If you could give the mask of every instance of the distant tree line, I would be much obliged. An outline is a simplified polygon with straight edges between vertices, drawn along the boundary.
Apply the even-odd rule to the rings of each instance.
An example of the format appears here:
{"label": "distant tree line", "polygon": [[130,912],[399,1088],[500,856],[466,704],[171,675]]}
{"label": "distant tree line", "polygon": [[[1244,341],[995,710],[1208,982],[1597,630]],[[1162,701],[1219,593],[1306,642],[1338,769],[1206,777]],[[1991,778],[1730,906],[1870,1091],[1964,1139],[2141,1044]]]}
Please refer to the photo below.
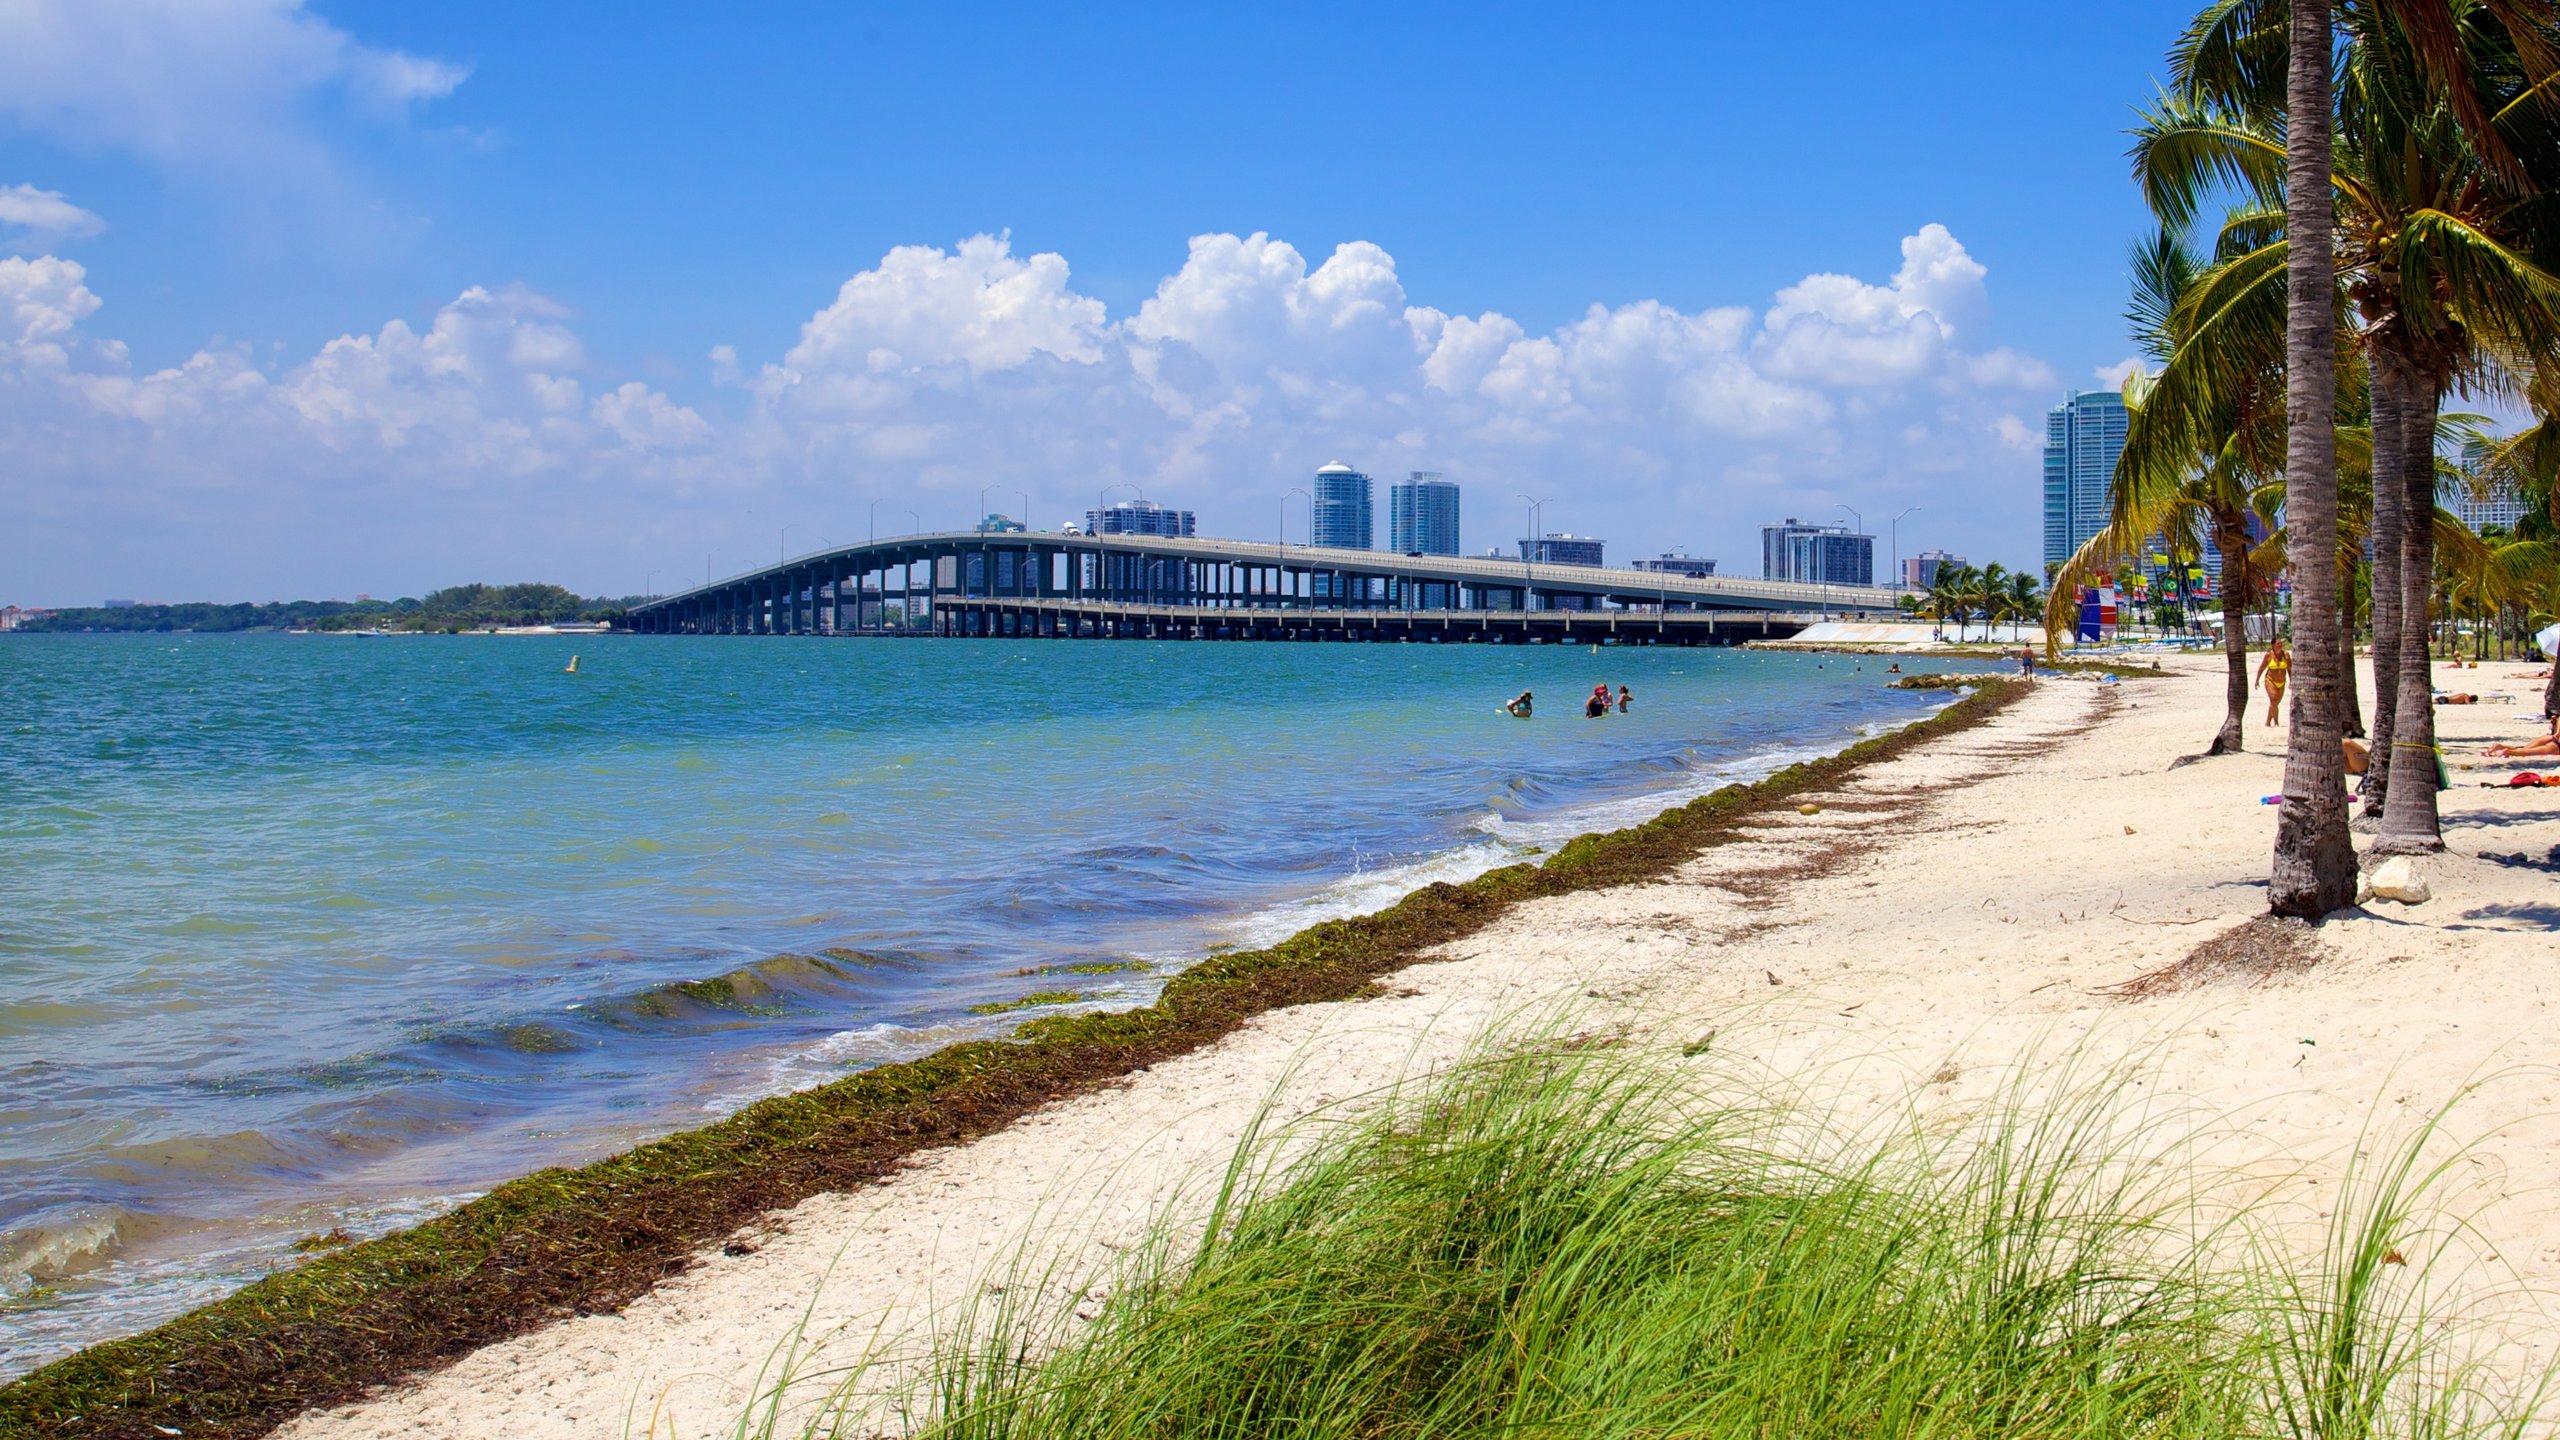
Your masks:
{"label": "distant tree line", "polygon": [[227,632],[305,628],[317,630],[384,629],[446,631],[581,621],[614,621],[643,597],[581,597],[558,585],[528,583],[498,586],[474,583],[437,589],[423,597],[392,600],[271,602],[266,604],[201,602],[61,609],[21,627],[31,631],[82,632]]}

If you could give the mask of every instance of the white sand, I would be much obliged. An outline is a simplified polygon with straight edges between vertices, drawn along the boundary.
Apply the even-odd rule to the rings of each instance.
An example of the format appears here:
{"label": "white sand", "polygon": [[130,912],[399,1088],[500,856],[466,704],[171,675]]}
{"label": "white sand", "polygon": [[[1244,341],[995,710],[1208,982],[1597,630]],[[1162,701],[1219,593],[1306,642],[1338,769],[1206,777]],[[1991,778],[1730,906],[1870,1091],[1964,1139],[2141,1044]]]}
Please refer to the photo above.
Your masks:
{"label": "white sand", "polygon": [[[2415,908],[2380,903],[2321,927],[2319,968],[2252,986],[2232,982],[2138,1005],[2093,992],[2177,960],[2201,941],[2262,911],[2283,737],[2250,728],[2252,753],[2168,769],[2211,737],[2222,701],[2219,660],[2182,660],[2179,678],[2113,687],[2055,679],[1990,725],[1870,770],[1819,815],[1773,817],[1751,841],[1715,849],[1672,882],[1532,902],[1430,963],[1388,977],[1388,997],[1275,1012],[1211,1048],[918,1163],[886,1184],[811,1200],[776,1218],[744,1256],[714,1254],[617,1315],[576,1319],[486,1349],[370,1403],[302,1418],[279,1433],[294,1440],[389,1436],[485,1437],[711,1436],[730,1433],[762,1370],[803,1321],[839,1361],[975,1292],[1028,1238],[1068,1276],[1096,1275],[1153,1211],[1226,1157],[1265,1102],[1292,1116],[1452,1058],[1489,1028],[1574,1006],[1576,1025],[1625,1025],[1670,1040],[1717,1029],[1716,1049],[1791,1071],[1853,1055],[1881,1090],[1960,1098],[2020,1057],[2078,1044],[2144,1051],[2164,1092],[2239,1117],[2269,1152],[2300,1157],[2306,1196],[2346,1158],[2369,1116],[2414,1116],[2489,1078],[2454,1114],[2453,1129],[2480,1143],[2463,1170],[2496,1263],[2536,1286],[2560,1281],[2560,1085],[2550,1007],[2560,985],[2560,791],[2477,789],[2516,767],[2484,762],[2443,797],[2449,853],[2420,863],[2436,897]],[[2439,678],[2447,687],[2511,693],[2515,702],[2437,711],[2453,759],[2473,762],[2483,739],[2523,736],[2540,687],[2511,663]],[[2541,869],[2483,859],[2520,853]]]}

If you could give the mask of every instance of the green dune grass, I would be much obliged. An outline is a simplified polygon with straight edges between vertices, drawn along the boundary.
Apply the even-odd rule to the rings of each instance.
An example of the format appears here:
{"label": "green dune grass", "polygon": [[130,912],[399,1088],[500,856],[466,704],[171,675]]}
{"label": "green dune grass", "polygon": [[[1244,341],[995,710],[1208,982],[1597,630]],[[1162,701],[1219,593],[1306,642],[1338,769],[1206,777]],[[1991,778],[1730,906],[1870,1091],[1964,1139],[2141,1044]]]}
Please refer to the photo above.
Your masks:
{"label": "green dune grass", "polygon": [[[1061,1314],[1048,1283],[1006,1285],[953,1323],[900,1412],[931,1440],[1384,1439],[1391,1437],[2204,1437],[2474,1437],[2528,1433],[2542,1392],[2499,1387],[2463,1348],[2470,1329],[2429,1303],[2423,1260],[2448,1234],[2427,1216],[2433,1127],[2351,1176],[2322,1257],[2289,1260],[2261,1207],[2205,1207],[2195,1166],[2170,1162],[2114,1084],[2063,1094],[2025,1081],[1964,1119],[1844,1134],[1781,1105],[1700,1105],[1671,1062],[1553,1048],[1476,1063],[1313,1144],[1250,1140],[1227,1174],[1205,1228],[1169,1224],[1114,1276],[1100,1310]],[[880,1434],[882,1410],[846,1400],[807,1436]],[[740,1434],[788,1431],[773,1400]]]}

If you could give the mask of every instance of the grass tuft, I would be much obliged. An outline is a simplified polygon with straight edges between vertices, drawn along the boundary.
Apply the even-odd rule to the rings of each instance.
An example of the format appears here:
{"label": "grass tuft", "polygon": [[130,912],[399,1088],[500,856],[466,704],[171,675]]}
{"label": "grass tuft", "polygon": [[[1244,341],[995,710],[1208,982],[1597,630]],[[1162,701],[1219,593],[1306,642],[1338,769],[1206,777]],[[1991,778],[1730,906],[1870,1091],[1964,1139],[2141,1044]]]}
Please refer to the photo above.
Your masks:
{"label": "grass tuft", "polygon": [[[1053,1287],[1010,1285],[938,1341],[921,1382],[887,1408],[928,1440],[1366,1440],[1370,1437],[2015,1437],[2019,1440],[2418,1437],[2449,1440],[2519,1433],[2539,1395],[2498,1389],[2469,1361],[2400,1254],[2427,1235],[2418,1207],[2449,1161],[2428,1162],[2432,1126],[2350,1179],[2325,1255],[2294,1265],[2243,1221],[2203,1221],[2192,1167],[2161,1164],[2119,1077],[2063,1095],[2019,1077],[2001,1099],[1961,1120],[1850,1133],[1771,1103],[1699,1105],[1663,1063],[1568,1046],[1480,1061],[1307,1147],[1303,1135],[1261,1135],[1240,1148],[1203,1228],[1167,1220],[1119,1271],[1074,1293],[1110,1297],[1077,1310],[1013,1298]],[[805,1436],[879,1434],[881,1408],[848,1390]]]}

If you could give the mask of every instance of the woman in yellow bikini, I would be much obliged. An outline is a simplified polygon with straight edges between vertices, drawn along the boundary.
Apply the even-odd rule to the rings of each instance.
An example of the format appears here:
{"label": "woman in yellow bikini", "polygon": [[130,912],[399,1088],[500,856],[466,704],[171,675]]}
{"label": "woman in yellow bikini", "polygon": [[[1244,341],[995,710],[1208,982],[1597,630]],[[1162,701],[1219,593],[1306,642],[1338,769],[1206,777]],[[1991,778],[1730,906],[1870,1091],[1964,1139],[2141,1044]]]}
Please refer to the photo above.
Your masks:
{"label": "woman in yellow bikini", "polygon": [[2268,709],[2264,724],[2271,729],[2278,724],[2279,712],[2288,680],[2291,660],[2287,642],[2281,637],[2276,637],[2266,652],[2259,667],[2258,678],[2268,697]]}

